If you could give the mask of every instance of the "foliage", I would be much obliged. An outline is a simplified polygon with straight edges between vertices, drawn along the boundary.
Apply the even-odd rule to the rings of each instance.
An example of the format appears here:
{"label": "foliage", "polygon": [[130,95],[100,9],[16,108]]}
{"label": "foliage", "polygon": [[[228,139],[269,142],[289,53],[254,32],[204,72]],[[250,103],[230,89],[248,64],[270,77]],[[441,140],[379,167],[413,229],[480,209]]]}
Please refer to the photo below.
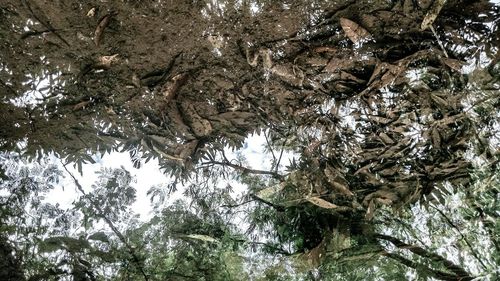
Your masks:
{"label": "foliage", "polygon": [[[0,112],[1,181],[0,186],[0,249],[12,267],[1,264],[0,276],[14,276],[18,279],[127,280],[331,280],[429,279],[451,280],[494,279],[498,272],[498,215],[499,111],[499,6],[486,0],[384,1],[223,1],[117,1],[105,2],[5,0],[0,5]],[[155,212],[150,222],[139,221],[131,208],[136,196],[133,177],[125,168],[99,170],[95,184],[86,187],[70,168],[72,164],[83,177],[83,165],[94,162],[95,153],[128,152],[136,168],[153,159],[173,181],[153,187],[149,192]],[[265,165],[253,168],[243,151],[251,135],[264,137]],[[69,209],[49,203],[44,196],[71,185],[80,196]],[[172,203],[169,196],[178,190],[183,192],[183,199]],[[234,193],[234,184],[247,188],[243,193]]]}

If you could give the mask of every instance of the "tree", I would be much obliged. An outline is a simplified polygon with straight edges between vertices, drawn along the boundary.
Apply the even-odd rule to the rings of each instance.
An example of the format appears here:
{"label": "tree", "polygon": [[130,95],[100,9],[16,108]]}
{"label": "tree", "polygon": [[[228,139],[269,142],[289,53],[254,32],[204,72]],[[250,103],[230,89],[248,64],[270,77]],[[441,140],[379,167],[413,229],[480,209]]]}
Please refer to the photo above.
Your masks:
{"label": "tree", "polygon": [[[234,170],[238,179],[250,185],[249,193],[242,199],[254,219],[250,227],[268,234],[267,248],[282,255],[304,254],[312,266],[319,266],[331,256],[352,248],[352,241],[411,268],[420,269],[423,264],[380,248],[388,243],[399,248],[411,247],[406,241],[377,229],[377,210],[389,207],[402,212],[416,202],[429,206],[449,185],[467,194],[472,187],[475,161],[493,170],[498,166],[498,97],[499,59],[498,6],[486,1],[359,1],[336,3],[329,1],[296,1],[292,4],[269,1],[224,1],[224,5],[207,4],[201,1],[188,1],[172,4],[126,2],[84,5],[77,1],[49,3],[23,0],[2,3],[0,36],[5,38],[1,46],[0,88],[4,94],[1,137],[3,151],[17,150],[31,157],[50,151],[80,166],[95,152],[128,151],[138,167],[143,159],[158,158],[163,168],[181,183],[192,183],[197,187],[190,195],[194,201],[202,199],[198,188],[212,188],[206,178],[215,178]],[[273,165],[271,170],[252,169],[227,157],[223,149],[241,147],[246,137],[255,132],[265,132]],[[445,281],[474,277],[452,262],[419,245],[413,254],[442,263],[440,268],[424,266],[425,274]],[[298,155],[286,170],[279,169],[283,150]],[[143,267],[125,240],[120,238],[140,271]]]}

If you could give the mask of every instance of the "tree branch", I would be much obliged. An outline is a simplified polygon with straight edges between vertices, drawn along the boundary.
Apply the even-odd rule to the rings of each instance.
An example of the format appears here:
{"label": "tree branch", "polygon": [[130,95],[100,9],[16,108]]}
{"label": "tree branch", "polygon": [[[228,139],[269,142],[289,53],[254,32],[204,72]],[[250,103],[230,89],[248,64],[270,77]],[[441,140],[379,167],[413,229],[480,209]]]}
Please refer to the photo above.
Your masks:
{"label": "tree branch", "polygon": [[275,171],[277,172],[279,168],[280,162],[281,162],[285,147],[286,143],[288,140],[288,134],[284,141],[280,153],[278,160],[276,164]]}
{"label": "tree branch", "polygon": [[446,216],[442,211],[437,208],[433,206],[430,206],[433,208],[446,220],[448,224],[458,232],[461,237],[465,242],[471,251],[472,254],[485,270],[487,269],[487,267],[484,263],[479,257],[477,253],[474,249],[471,244],[463,234],[458,228],[451,220],[451,219]]}
{"label": "tree branch", "polygon": [[[27,0],[23,0],[22,2],[27,9],[34,18],[49,31],[51,32],[57,37],[65,44],[69,47],[70,46],[71,46],[62,36],[57,33],[55,28],[53,27],[49,21],[44,19],[43,17],[44,15],[41,16],[36,14],[33,10],[31,6],[28,2]],[[44,12],[40,10],[42,13]]]}
{"label": "tree branch", "polygon": [[272,207],[276,210],[281,212],[286,210],[286,208],[284,206],[278,205],[261,198],[254,194],[249,194],[251,195],[249,196],[255,200]]}
{"label": "tree branch", "polygon": [[458,276],[438,270],[431,269],[426,266],[416,262],[410,260],[400,255],[393,253],[386,252],[382,254],[406,266],[414,269],[418,271],[421,270],[431,275],[435,278],[440,280],[451,281],[469,281],[474,279],[470,276],[466,277],[462,277]]}
{"label": "tree branch", "polygon": [[202,163],[202,165],[211,165],[209,164],[217,165],[228,166],[243,173],[259,174],[264,175],[270,175],[275,178],[278,179],[282,179],[283,177],[284,176],[276,172],[270,171],[259,170],[247,168],[236,164],[234,164],[228,161],[227,160],[222,162],[213,160],[211,161]]}
{"label": "tree branch", "polygon": [[234,208],[239,207],[241,206],[249,203],[254,201],[256,200],[247,200],[240,203],[236,204],[226,204],[220,205],[220,207],[227,208]]}
{"label": "tree branch", "polygon": [[276,163],[277,160],[275,155],[274,150],[271,145],[268,138],[267,134],[266,134],[264,130],[264,135],[266,142],[266,143],[269,148],[273,158],[274,163]]}
{"label": "tree branch", "polygon": [[443,280],[470,280],[474,279],[466,270],[443,257],[437,254],[430,252],[423,248],[419,246],[409,245],[402,241],[397,238],[391,236],[380,234],[375,234],[375,238],[385,240],[390,242],[400,249],[407,249],[413,253],[422,257],[431,259],[433,261],[437,262],[441,262],[445,267],[447,269],[455,274],[455,279],[440,279]]}
{"label": "tree branch", "polygon": [[260,246],[267,247],[272,250],[276,252],[275,253],[281,254],[286,256],[290,256],[294,254],[292,253],[291,253],[279,247],[263,242],[253,241],[243,240],[245,239],[230,238],[232,241],[237,242]]}

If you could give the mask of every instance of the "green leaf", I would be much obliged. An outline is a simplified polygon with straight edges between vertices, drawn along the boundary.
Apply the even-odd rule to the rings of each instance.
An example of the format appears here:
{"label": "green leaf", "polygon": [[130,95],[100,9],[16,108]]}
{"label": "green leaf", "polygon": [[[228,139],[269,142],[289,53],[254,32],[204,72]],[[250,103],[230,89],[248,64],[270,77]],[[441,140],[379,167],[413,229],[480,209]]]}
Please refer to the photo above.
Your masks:
{"label": "green leaf", "polygon": [[63,241],[62,241],[61,237],[50,237],[40,242],[38,246],[39,246],[39,250],[41,253],[45,253],[52,252],[59,250],[64,249]]}
{"label": "green leaf", "polygon": [[86,239],[91,240],[97,240],[102,242],[109,243],[109,239],[107,235],[103,232],[97,232],[91,235]]}

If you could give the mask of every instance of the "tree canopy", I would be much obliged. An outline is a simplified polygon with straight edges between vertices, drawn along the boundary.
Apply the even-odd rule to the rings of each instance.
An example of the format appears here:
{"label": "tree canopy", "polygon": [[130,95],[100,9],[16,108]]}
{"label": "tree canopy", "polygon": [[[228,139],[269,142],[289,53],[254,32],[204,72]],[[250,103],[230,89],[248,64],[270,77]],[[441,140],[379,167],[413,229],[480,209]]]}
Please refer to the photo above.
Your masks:
{"label": "tree canopy", "polygon": [[[0,4],[0,148],[0,252],[0,280],[466,280],[499,278],[498,209],[500,142],[500,40],[499,21],[500,5],[484,0],[446,0],[272,1],[268,0],[160,1],[79,1],[3,0]],[[131,207],[136,195],[131,174],[125,169],[102,168],[91,187],[85,187],[68,167],[75,165],[78,171],[97,154],[105,155],[115,151],[128,152],[136,168],[153,158],[173,181],[149,190],[155,213],[149,221],[137,220]],[[61,184],[63,177],[70,178],[80,196],[69,210],[46,202],[42,196]],[[265,138],[265,149],[270,168],[251,167],[241,150],[250,135]],[[166,198],[177,188],[184,188],[184,198],[167,205]],[[231,181],[243,185],[246,190],[235,199]]]}

